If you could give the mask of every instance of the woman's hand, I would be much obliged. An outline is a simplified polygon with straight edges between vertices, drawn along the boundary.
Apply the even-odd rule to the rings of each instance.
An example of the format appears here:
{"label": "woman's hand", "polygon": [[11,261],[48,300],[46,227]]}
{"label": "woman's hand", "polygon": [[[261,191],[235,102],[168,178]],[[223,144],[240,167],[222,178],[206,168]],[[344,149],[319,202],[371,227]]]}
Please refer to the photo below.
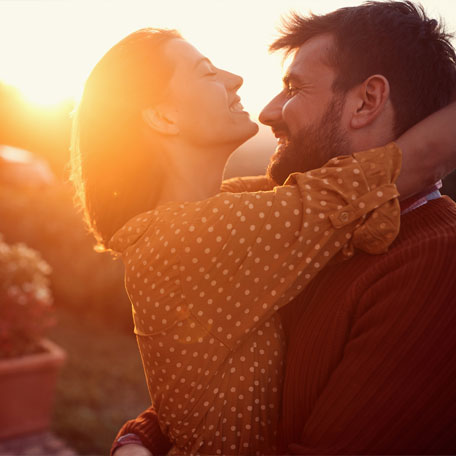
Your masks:
{"label": "woman's hand", "polygon": [[141,445],[135,444],[126,444],[116,449],[113,456],[153,456],[151,452],[145,447]]}

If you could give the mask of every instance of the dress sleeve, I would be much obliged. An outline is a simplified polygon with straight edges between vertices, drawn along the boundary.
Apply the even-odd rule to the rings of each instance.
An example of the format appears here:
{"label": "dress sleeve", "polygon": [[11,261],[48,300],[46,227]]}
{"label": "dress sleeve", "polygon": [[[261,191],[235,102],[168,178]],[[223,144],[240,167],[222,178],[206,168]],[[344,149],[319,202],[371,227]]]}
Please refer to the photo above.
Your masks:
{"label": "dress sleeve", "polygon": [[231,192],[233,193],[246,192],[269,191],[273,189],[275,185],[274,182],[265,175],[260,175],[256,176],[247,176],[231,178],[223,181],[221,187],[221,192]]}
{"label": "dress sleeve", "polygon": [[302,174],[292,174],[284,186],[275,187],[273,191],[250,193],[222,193],[208,200],[180,205],[174,213],[174,222],[166,226],[173,229],[172,245],[179,256],[182,290],[190,312],[201,325],[230,348],[235,348],[252,329],[263,323],[277,310],[302,291],[312,278],[341,250],[348,259],[357,247],[372,254],[384,252],[397,235],[399,226],[398,194],[394,183],[399,173],[401,154],[396,144],[392,143],[385,147],[331,160],[325,167]]}

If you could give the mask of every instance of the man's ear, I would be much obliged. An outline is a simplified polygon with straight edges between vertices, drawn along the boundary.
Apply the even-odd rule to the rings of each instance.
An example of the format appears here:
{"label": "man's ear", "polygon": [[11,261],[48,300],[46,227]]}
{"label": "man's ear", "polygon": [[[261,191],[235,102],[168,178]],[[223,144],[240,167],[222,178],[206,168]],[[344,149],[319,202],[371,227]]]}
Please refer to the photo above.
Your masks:
{"label": "man's ear", "polygon": [[365,127],[374,122],[383,111],[390,96],[390,87],[389,82],[383,75],[373,75],[366,79],[355,91],[356,103],[352,115],[350,125],[353,129],[357,129]]}
{"label": "man's ear", "polygon": [[177,122],[177,117],[173,111],[160,104],[159,106],[155,107],[151,107],[145,108],[142,112],[142,117],[147,126],[160,134],[173,136],[179,134],[179,128]]}

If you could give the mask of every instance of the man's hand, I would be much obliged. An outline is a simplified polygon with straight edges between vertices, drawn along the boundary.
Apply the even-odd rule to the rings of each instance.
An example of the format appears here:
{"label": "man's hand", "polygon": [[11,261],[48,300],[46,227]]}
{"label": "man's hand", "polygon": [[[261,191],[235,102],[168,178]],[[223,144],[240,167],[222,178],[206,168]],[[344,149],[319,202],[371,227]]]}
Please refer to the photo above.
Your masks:
{"label": "man's hand", "polygon": [[151,452],[145,447],[141,445],[133,444],[126,444],[116,449],[114,453],[114,456],[153,456]]}

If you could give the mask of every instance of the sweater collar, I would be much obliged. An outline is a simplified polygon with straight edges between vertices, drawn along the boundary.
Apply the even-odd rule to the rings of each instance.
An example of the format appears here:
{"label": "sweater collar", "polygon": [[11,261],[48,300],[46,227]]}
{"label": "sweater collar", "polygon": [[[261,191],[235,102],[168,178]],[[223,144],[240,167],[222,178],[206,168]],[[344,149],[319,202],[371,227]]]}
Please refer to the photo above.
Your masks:
{"label": "sweater collar", "polygon": [[439,181],[415,195],[401,202],[400,201],[401,215],[403,215],[425,204],[430,200],[441,196],[439,190],[442,186],[442,182],[440,179]]}

